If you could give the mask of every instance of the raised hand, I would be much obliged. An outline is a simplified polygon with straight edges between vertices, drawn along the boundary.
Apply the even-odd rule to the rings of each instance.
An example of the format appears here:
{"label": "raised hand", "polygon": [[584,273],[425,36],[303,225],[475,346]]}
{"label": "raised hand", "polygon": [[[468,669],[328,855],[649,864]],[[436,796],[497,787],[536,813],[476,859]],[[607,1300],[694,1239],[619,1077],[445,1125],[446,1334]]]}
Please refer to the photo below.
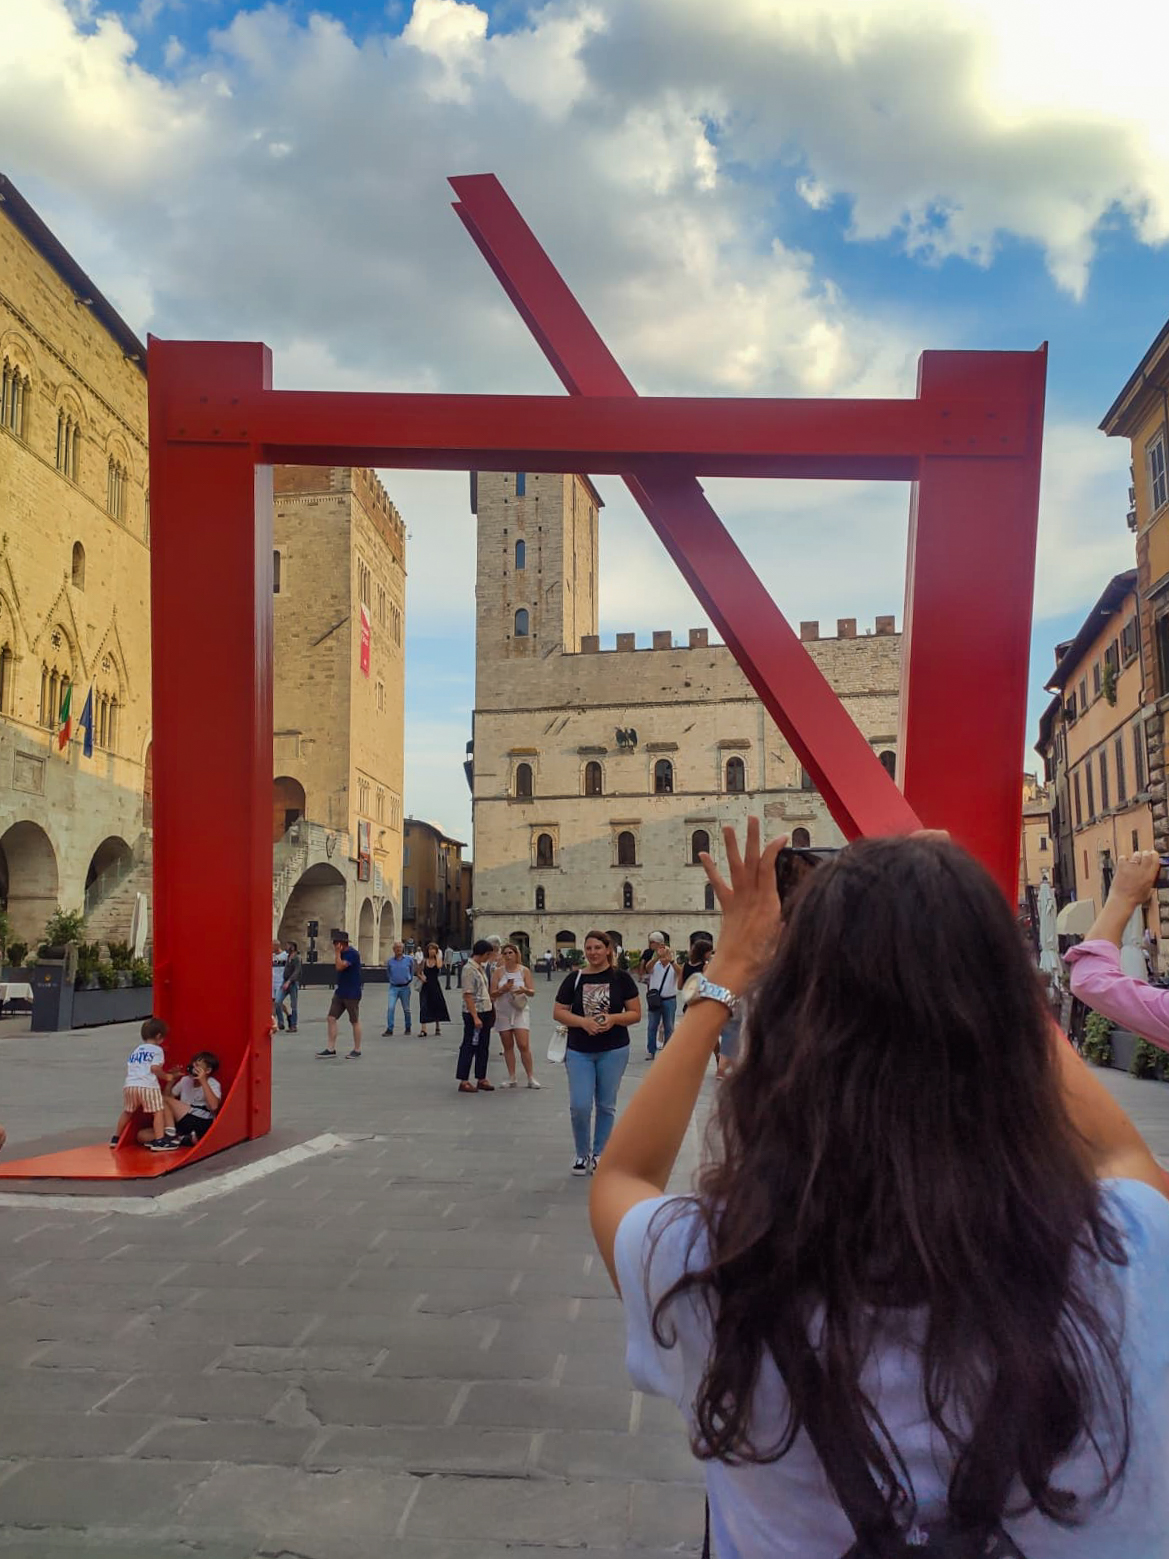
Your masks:
{"label": "raised hand", "polygon": [[748,819],[744,850],[740,848],[735,829],[728,825],[723,830],[730,883],[723,878],[710,855],[704,852],[699,856],[723,914],[716,953],[710,967],[719,977],[744,983],[752,978],[773,951],[781,922],[781,906],[776,883],[775,863],[778,855],[788,842],[784,835],[761,848],[761,827],[758,818]]}

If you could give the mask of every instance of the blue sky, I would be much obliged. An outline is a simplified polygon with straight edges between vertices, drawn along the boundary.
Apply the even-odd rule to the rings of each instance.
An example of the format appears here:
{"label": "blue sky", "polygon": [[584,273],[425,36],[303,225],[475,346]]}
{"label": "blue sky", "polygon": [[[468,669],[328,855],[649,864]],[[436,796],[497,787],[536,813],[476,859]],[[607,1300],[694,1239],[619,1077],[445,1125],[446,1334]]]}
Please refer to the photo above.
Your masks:
{"label": "blue sky", "polygon": [[[1169,123],[1160,108],[1169,25],[1164,8],[1149,8],[1138,53],[1126,29],[1071,29],[1053,0],[724,0],[554,0],[540,6],[455,0],[258,5],[231,0],[21,0],[0,54],[0,138],[7,171],[137,329],[165,335],[261,337],[274,348],[277,383],[290,386],[556,391],[555,381],[449,209],[447,173],[496,170],[643,393],[909,395],[921,349],[1050,346],[1047,434],[1031,680],[1031,742],[1056,641],[1070,636],[1110,575],[1134,561],[1125,521],[1128,454],[1095,427],[1169,312]],[[469,839],[470,806],[461,766],[473,695],[474,534],[463,477],[386,473],[409,530],[407,807]],[[710,483],[717,507],[791,619],[900,615],[908,492],[870,487]],[[602,481],[602,634],[701,624],[693,599],[617,483]]]}

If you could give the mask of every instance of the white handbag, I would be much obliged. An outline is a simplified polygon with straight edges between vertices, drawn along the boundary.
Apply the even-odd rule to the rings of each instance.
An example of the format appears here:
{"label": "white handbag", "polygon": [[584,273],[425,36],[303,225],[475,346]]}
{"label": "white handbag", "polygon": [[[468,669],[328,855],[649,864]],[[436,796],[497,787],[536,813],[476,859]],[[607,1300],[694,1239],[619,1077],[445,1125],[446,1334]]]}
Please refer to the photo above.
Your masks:
{"label": "white handbag", "polygon": [[[557,1064],[564,1062],[567,1053],[568,1037],[568,1029],[567,1025],[557,1022],[554,1026],[547,1053],[547,1058],[550,1063]],[[581,981],[581,972],[578,972],[573,989],[573,997]]]}

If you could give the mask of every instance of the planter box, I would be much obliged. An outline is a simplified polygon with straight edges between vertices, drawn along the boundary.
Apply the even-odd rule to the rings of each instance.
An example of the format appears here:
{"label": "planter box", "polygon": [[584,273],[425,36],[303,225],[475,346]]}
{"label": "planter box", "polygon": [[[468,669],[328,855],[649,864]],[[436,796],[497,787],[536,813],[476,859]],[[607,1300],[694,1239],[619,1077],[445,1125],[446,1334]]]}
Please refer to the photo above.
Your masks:
{"label": "planter box", "polygon": [[109,990],[94,989],[90,990],[74,989],[71,1027],[76,1028],[142,1020],[151,1015],[153,1010],[153,987],[138,987],[116,988]]}
{"label": "planter box", "polygon": [[1127,1073],[1138,1042],[1138,1037],[1130,1032],[1115,1028],[1110,1036],[1113,1056],[1112,1068]]}

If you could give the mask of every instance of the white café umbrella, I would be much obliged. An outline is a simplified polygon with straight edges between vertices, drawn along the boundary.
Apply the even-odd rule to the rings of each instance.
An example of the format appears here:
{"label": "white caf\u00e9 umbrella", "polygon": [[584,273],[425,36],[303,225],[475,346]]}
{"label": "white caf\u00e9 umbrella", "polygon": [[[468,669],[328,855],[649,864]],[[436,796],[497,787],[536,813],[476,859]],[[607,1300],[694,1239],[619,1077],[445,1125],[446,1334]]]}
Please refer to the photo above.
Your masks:
{"label": "white caf\u00e9 umbrella", "polygon": [[1057,906],[1054,892],[1049,882],[1045,879],[1038,890],[1037,903],[1039,923],[1040,971],[1054,978],[1058,978],[1060,973],[1060,961],[1058,951]]}

